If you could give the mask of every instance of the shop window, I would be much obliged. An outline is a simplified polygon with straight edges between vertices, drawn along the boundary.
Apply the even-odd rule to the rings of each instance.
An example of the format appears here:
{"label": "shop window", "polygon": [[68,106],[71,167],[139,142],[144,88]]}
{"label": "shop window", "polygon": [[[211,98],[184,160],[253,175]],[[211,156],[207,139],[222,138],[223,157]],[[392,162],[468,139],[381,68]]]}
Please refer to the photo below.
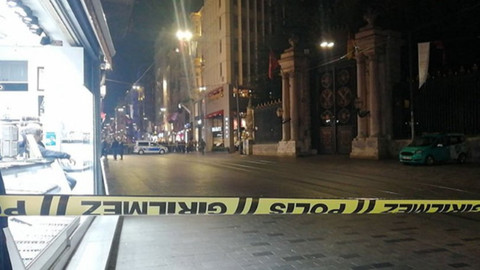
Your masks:
{"label": "shop window", "polygon": [[[0,167],[7,194],[94,194],[94,137],[93,118],[94,99],[92,92],[83,85],[83,50],[79,48],[48,48],[49,53],[44,53],[43,48],[18,47],[10,51],[16,50],[18,54],[12,55],[6,48],[0,52],[3,58],[16,56],[19,58],[0,61],[0,85],[5,88],[0,93]],[[31,67],[34,62],[41,66]],[[22,57],[32,57],[27,59]]]}
{"label": "shop window", "polygon": [[212,135],[212,139],[213,149],[218,149],[216,148],[224,147],[224,134],[223,129],[224,131],[223,124],[223,115],[219,115],[212,119],[212,129],[211,127]]}
{"label": "shop window", "polygon": [[0,91],[28,91],[28,61],[0,61]]}

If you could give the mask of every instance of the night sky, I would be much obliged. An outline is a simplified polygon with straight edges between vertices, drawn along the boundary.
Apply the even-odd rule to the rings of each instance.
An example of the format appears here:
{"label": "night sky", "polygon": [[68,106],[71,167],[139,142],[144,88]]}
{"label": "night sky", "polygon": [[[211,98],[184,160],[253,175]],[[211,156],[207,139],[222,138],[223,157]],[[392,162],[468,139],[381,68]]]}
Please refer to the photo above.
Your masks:
{"label": "night sky", "polygon": [[177,4],[177,10],[182,13],[182,3],[185,11],[185,15],[179,14],[179,16],[189,16],[190,12],[198,11],[204,1],[200,0],[135,0],[132,10],[125,9],[125,6],[119,5],[113,0],[102,2],[106,14],[107,20],[116,50],[116,54],[113,59],[113,70],[107,72],[107,94],[104,101],[104,111],[111,117],[115,107],[123,98],[126,91],[131,87],[132,83],[139,79],[153,62],[153,49],[155,38],[161,27],[167,27],[176,21],[173,3]]}
{"label": "night sky", "polygon": [[[431,67],[446,65],[445,60],[451,68],[461,65],[476,63],[480,62],[480,21],[477,14],[480,10],[480,2],[473,0],[458,1],[454,0],[447,1],[425,0],[420,1],[386,0],[366,0],[355,2],[358,6],[353,5],[351,10],[343,9],[340,5],[340,11],[345,12],[343,16],[336,15],[344,24],[354,19],[366,2],[376,2],[385,15],[377,19],[378,24],[384,29],[401,30],[405,33],[409,31],[413,33],[413,43],[429,41],[443,41],[441,46],[436,45],[431,48]],[[198,11],[203,4],[203,0],[102,0],[102,2],[116,51],[113,61],[113,70],[107,73],[107,94],[104,104],[104,110],[110,117],[115,107],[123,98],[125,93],[137,79],[139,79],[153,62],[153,47],[156,36],[162,27],[170,27],[177,21],[175,15],[188,18],[191,12]],[[134,7],[130,10],[120,3],[132,1]],[[338,3],[351,3],[347,0],[340,1],[324,1]],[[357,17],[357,21],[363,25],[366,23]],[[178,10],[180,14],[175,13],[174,4]],[[317,0],[310,0],[318,4]],[[308,0],[297,1],[302,3]]]}

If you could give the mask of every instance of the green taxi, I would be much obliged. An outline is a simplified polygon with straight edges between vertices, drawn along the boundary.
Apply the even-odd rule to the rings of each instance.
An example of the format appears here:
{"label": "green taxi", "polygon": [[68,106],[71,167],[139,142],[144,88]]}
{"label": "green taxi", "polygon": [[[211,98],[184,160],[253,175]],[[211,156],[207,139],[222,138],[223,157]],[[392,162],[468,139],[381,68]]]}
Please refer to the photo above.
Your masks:
{"label": "green taxi", "polygon": [[439,162],[455,161],[459,163],[465,163],[467,158],[468,150],[465,137],[463,134],[455,133],[435,133],[433,134],[427,134],[416,138],[407,146],[401,149],[399,153],[399,162],[406,164],[421,164],[432,165]]}

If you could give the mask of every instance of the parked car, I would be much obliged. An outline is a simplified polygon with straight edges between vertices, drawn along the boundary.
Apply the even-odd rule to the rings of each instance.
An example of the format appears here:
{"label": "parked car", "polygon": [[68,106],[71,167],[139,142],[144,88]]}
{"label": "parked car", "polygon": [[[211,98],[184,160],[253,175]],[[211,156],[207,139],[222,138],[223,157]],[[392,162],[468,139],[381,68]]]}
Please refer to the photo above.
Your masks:
{"label": "parked car", "polygon": [[409,145],[401,149],[399,156],[400,163],[409,164],[422,164],[431,165],[438,162],[442,162],[455,161],[459,163],[465,163],[467,158],[468,150],[465,137],[463,134],[453,133],[437,133],[433,134],[427,134],[414,139]]}
{"label": "parked car", "polygon": [[163,154],[168,153],[168,148],[164,146],[154,142],[146,141],[136,141],[135,145],[134,146],[133,153],[140,154],[140,155],[145,154],[152,153],[159,154]]}

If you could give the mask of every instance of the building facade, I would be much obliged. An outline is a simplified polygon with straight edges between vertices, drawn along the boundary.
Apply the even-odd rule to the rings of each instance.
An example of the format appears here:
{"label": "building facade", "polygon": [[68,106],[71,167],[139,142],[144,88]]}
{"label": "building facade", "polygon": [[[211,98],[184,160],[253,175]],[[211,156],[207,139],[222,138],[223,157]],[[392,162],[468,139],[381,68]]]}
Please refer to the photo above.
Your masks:
{"label": "building facade", "polygon": [[248,100],[252,93],[251,86],[256,77],[260,75],[259,60],[259,48],[265,44],[267,37],[272,34],[271,1],[256,0],[252,1],[228,1],[207,0],[199,14],[201,18],[202,35],[199,41],[202,60],[202,74],[205,92],[203,101],[205,113],[205,137],[208,150],[222,149],[233,151],[242,139],[242,132],[246,126],[245,119]]}

